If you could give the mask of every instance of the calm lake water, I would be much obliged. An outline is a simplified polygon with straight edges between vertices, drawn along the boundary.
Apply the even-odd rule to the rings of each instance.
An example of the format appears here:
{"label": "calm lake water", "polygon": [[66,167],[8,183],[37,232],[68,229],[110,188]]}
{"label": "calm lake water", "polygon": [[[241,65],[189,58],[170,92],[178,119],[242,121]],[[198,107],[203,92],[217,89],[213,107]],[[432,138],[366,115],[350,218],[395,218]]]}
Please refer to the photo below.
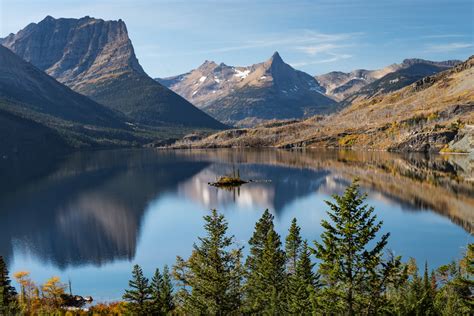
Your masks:
{"label": "calm lake water", "polygon": [[[284,238],[292,217],[298,219],[304,237],[311,241],[319,238],[321,231],[320,220],[327,217],[325,200],[331,199],[331,194],[341,194],[351,179],[358,177],[364,191],[368,193],[368,203],[375,207],[378,218],[384,221],[383,232],[391,232],[389,248],[406,259],[413,256],[421,265],[427,260],[432,268],[460,257],[468,242],[473,242],[474,222],[474,160],[466,156],[441,156],[399,155],[375,152],[252,150],[218,150],[166,151],[150,150],[117,150],[77,153],[56,160],[38,159],[22,162],[6,159],[1,162],[0,197],[0,254],[6,257],[11,272],[27,270],[38,284],[55,274],[65,282],[71,280],[74,294],[93,296],[96,301],[120,299],[130,277],[132,264],[139,263],[149,277],[156,267],[173,264],[177,255],[188,256],[197,237],[203,234],[202,217],[213,207],[224,213],[237,242],[244,245],[251,236],[255,223],[267,207],[275,216],[276,229]],[[232,191],[221,190],[207,184],[219,176],[231,173],[233,169],[238,170],[242,178],[257,180]]]}

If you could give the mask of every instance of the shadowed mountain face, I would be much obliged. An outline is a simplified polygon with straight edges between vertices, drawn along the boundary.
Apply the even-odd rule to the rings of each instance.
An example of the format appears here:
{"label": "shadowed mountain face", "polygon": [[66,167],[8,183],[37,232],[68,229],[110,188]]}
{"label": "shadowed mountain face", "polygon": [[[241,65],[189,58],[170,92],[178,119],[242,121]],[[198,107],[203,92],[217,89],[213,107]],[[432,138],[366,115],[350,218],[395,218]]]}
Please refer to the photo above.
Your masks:
{"label": "shadowed mountain face", "polygon": [[81,94],[85,95],[102,104],[125,114],[131,119],[151,126],[172,125],[218,129],[224,126],[196,108],[188,102],[146,75],[138,61],[123,21],[107,21],[86,17],[79,19],[55,19],[49,16],[40,22],[30,24],[16,34],[12,34],[2,40],[2,45],[7,47],[21,57]]}
{"label": "shadowed mountain face", "polygon": [[39,153],[52,156],[59,152],[70,148],[57,132],[45,126],[30,120],[26,119],[3,110],[1,100],[0,102],[0,173],[3,179],[7,179],[4,187],[0,185],[0,191],[6,192],[18,179],[23,178],[17,174],[26,167],[21,163],[25,159],[31,161],[28,165],[30,170],[36,167],[34,156]]}
{"label": "shadowed mountain face", "polygon": [[420,59],[406,59],[400,64],[393,64],[381,69],[373,70],[358,69],[349,73],[339,72],[336,71],[321,75],[315,77],[326,90],[326,93],[338,101],[344,101],[345,104],[352,102],[356,99],[367,98],[377,95],[394,91],[404,87],[422,78],[448,69],[460,63],[462,61],[453,60],[437,62]]}
{"label": "shadowed mountain face", "polygon": [[71,90],[29,63],[24,61],[5,47],[0,46],[0,100],[2,100],[2,108],[13,112],[22,113],[26,116],[35,117],[42,116],[45,120],[48,118],[80,123],[85,124],[106,127],[116,127],[120,128],[125,126],[121,116],[113,111],[93,101],[82,95]]}
{"label": "shadowed mountain face", "polygon": [[314,78],[303,72],[294,69],[283,61],[277,51],[270,59],[264,62],[246,67],[234,67],[207,61],[198,68],[188,73],[173,77],[157,80],[216,118],[224,122],[241,126],[251,126],[271,119],[290,119],[307,117],[312,115],[331,112],[337,110],[337,104],[323,94],[324,90]]}

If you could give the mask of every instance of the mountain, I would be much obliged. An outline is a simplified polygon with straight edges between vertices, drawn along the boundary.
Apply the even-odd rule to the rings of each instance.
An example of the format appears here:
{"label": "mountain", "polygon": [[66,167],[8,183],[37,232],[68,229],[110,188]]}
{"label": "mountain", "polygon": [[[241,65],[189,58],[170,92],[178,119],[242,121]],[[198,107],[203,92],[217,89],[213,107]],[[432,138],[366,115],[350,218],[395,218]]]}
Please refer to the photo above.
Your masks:
{"label": "mountain", "polygon": [[303,121],[285,122],[278,124],[270,124],[251,129],[231,130],[215,134],[191,144],[176,144],[175,147],[202,147],[271,146],[288,148],[299,147],[324,147],[373,149],[380,150],[436,152],[443,151],[468,152],[474,155],[474,89],[474,55],[467,60],[443,72],[425,77],[399,90],[386,94],[378,95],[351,105],[334,115],[322,118],[314,117]]}
{"label": "mountain", "polygon": [[[119,144],[131,144],[139,140],[134,131],[123,114],[112,110],[72,90],[29,63],[23,60],[5,47],[0,46],[0,109],[4,115],[4,119],[11,123],[11,130],[7,134],[7,129],[3,127],[1,135],[6,143],[8,138],[14,139],[19,135],[24,133],[26,129],[38,130],[41,135],[50,129],[55,131],[47,133],[61,136],[62,141],[73,147]],[[32,141],[21,142],[19,137],[15,145],[18,149],[24,151],[27,147],[31,148]],[[28,139],[34,139],[40,135],[33,134]],[[20,126],[27,126],[20,130]],[[2,145],[0,150],[6,147]]]}
{"label": "mountain", "polygon": [[185,98],[212,116],[226,123],[244,126],[251,126],[268,120],[302,118],[317,114],[333,112],[337,107],[337,103],[323,94],[324,90],[314,78],[303,72],[294,69],[283,61],[276,51],[271,58],[265,62],[245,67],[235,67],[216,63],[212,61],[206,61],[198,68],[182,75],[157,80]]}
{"label": "mountain", "polygon": [[226,127],[198,109],[181,97],[155,81],[146,74],[136,58],[132,44],[128,36],[126,25],[122,20],[108,21],[87,17],[79,19],[53,18],[49,16],[38,23],[32,23],[15,34],[11,34],[2,40],[1,44],[10,49],[22,58],[76,91],[89,97],[95,101],[120,112],[140,123],[152,126],[183,126],[216,129],[221,129]]}
{"label": "mountain", "polygon": [[0,100],[8,101],[13,104],[9,107],[12,111],[21,112],[27,112],[32,115],[47,117],[85,124],[113,128],[121,128],[125,126],[121,115],[99,104],[80,94],[73,91],[24,60],[17,56],[7,48],[0,46]]}
{"label": "mountain", "polygon": [[315,77],[326,90],[326,93],[333,98],[346,104],[353,102],[357,99],[366,99],[376,95],[394,91],[404,87],[426,76],[431,75],[450,68],[461,62],[457,60],[452,60],[440,62],[436,62],[420,59],[406,59],[400,64],[393,64],[378,70],[367,70],[361,69],[355,70],[349,73],[339,72],[332,72]]}
{"label": "mountain", "polygon": [[49,155],[51,153],[69,149],[68,144],[53,130],[36,122],[26,119],[4,110],[1,107],[1,101],[0,104],[0,157],[3,161],[0,167],[1,174],[5,176],[9,170],[4,170],[6,160],[14,156],[16,161],[20,157],[22,158],[40,153],[43,155]]}

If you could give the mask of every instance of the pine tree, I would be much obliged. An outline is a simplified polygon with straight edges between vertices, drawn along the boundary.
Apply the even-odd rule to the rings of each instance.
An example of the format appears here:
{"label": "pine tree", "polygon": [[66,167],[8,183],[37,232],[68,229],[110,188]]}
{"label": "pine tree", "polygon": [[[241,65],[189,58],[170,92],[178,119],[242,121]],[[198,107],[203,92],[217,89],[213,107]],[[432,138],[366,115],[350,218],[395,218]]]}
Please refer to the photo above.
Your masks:
{"label": "pine tree", "polygon": [[[373,301],[371,297],[375,295],[380,295],[385,283],[389,278],[385,277],[392,267],[382,265],[382,252],[387,243],[389,234],[384,234],[375,244],[373,248],[369,249],[368,244],[375,239],[377,234],[381,228],[383,222],[376,222],[376,217],[373,213],[374,209],[363,204],[367,195],[359,193],[359,185],[355,180],[345,191],[342,196],[332,195],[337,203],[326,202],[331,209],[328,214],[332,222],[323,219],[322,224],[324,230],[321,243],[315,241],[315,255],[320,260],[319,271],[325,283],[326,287],[323,300],[325,305],[335,309],[339,306],[349,315],[353,315],[367,308],[372,310],[377,307],[371,305]],[[331,312],[339,312],[335,310]]]}
{"label": "pine tree", "polygon": [[150,283],[150,292],[151,296],[150,309],[151,313],[155,315],[162,315],[162,311],[163,303],[162,299],[163,283],[164,283],[163,278],[159,270],[160,269],[156,269]]}
{"label": "pine tree", "polygon": [[219,214],[214,209],[210,215],[204,217],[205,221],[205,229],[208,235],[199,238],[200,244],[194,245],[194,249],[189,259],[185,262],[180,262],[186,266],[179,269],[184,273],[179,275],[179,281],[189,287],[190,291],[188,295],[182,295],[185,312],[193,314],[225,315],[231,313],[236,313],[240,308],[241,302],[240,298],[241,294],[240,288],[241,284],[242,273],[239,269],[242,256],[241,249],[228,249],[234,245],[234,238],[226,235],[228,225],[223,215]]}
{"label": "pine tree", "polygon": [[422,300],[420,303],[420,309],[424,311],[424,315],[433,315],[434,313],[434,305],[433,307],[434,299],[434,292],[432,288],[431,279],[429,276],[428,265],[427,261],[425,263],[423,279],[423,295]]}
{"label": "pine tree", "polygon": [[314,265],[311,261],[311,255],[306,239],[301,248],[300,255],[296,264],[295,273],[288,277],[288,290],[287,288],[288,311],[290,314],[303,315],[311,314],[313,308],[317,288],[319,285],[319,276],[314,273],[313,270]]}
{"label": "pine tree", "polygon": [[297,224],[296,218],[294,218],[291,224],[288,235],[285,242],[285,249],[286,257],[287,271],[289,275],[293,275],[295,272],[301,249],[302,239],[300,235],[300,228]]}
{"label": "pine tree", "polygon": [[168,267],[165,265],[162,275],[157,268],[150,284],[151,298],[150,310],[151,314],[156,315],[165,315],[173,310],[174,306],[172,294],[173,290],[172,284],[170,278]]}
{"label": "pine tree", "polygon": [[250,313],[267,314],[280,314],[284,312],[285,308],[285,297],[284,292],[286,280],[285,263],[285,254],[281,247],[281,243],[280,236],[275,232],[273,224],[273,217],[267,209],[255,226],[255,230],[253,235],[249,242],[250,246],[250,253],[246,263],[247,273],[245,301],[246,312]]}
{"label": "pine tree", "polygon": [[129,302],[128,309],[133,313],[139,315],[145,315],[148,313],[149,305],[151,298],[151,293],[148,280],[143,274],[142,268],[138,265],[134,265],[132,273],[132,280],[129,281],[129,285],[130,289],[126,290],[124,296],[123,294],[123,299]]}
{"label": "pine tree", "polygon": [[171,281],[171,277],[169,271],[169,269],[167,265],[165,265],[163,271],[163,285],[161,293],[162,309],[162,313],[166,314],[170,312],[174,309],[173,294],[173,286]]}
{"label": "pine tree", "polygon": [[15,288],[11,285],[11,281],[9,275],[8,269],[4,260],[2,256],[0,256],[0,315],[6,315],[13,314],[16,307],[16,296],[17,294]]}

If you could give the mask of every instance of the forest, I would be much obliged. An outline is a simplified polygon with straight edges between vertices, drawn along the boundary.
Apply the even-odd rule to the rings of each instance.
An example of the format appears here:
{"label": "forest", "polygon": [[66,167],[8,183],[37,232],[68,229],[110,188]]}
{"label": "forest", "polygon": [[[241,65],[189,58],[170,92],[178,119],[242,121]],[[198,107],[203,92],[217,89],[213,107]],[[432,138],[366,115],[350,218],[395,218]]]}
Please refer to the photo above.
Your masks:
{"label": "forest", "polygon": [[[329,219],[321,222],[324,231],[318,239],[313,241],[303,240],[297,220],[293,219],[286,238],[282,240],[274,228],[274,217],[268,209],[255,224],[254,232],[248,243],[248,255],[244,256],[244,250],[228,232],[228,224],[223,214],[214,209],[204,219],[205,235],[196,240],[189,258],[177,257],[173,267],[160,267],[148,278],[139,265],[133,266],[128,288],[123,291],[122,301],[87,304],[88,299],[72,295],[58,277],[53,277],[41,286],[36,285],[25,270],[10,275],[4,260],[0,256],[0,315],[262,315],[474,315],[474,243],[467,244],[461,259],[432,269],[428,262],[418,263],[413,259],[394,255],[387,246],[391,234],[381,234],[382,222],[377,219],[374,208],[365,203],[366,198],[356,179],[341,195],[334,195],[332,201],[327,201]],[[19,289],[12,286],[12,279],[16,279]]]}

